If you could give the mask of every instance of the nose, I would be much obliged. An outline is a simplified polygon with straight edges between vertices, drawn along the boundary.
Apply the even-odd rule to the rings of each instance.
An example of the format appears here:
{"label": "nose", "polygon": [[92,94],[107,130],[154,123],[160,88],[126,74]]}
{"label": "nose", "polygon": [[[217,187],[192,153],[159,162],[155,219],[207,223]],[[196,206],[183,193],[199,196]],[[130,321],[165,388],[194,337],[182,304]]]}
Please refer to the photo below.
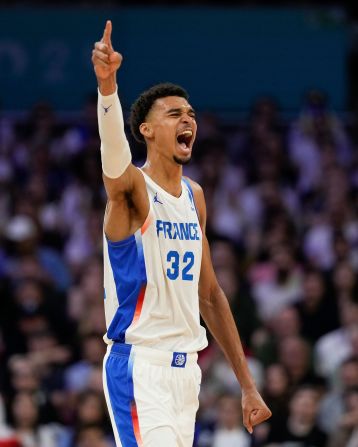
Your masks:
{"label": "nose", "polygon": [[188,114],[187,113],[183,113],[181,119],[182,117],[182,122],[186,123],[190,123],[193,119],[193,117],[192,117]]}

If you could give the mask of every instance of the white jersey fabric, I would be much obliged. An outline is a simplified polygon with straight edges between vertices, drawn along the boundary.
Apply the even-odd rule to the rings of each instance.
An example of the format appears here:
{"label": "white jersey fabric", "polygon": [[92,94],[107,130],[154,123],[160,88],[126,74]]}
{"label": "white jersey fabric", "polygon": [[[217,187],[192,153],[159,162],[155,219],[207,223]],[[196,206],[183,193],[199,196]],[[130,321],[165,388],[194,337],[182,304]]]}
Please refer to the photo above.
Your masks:
{"label": "white jersey fabric", "polygon": [[149,347],[165,351],[193,353],[203,349],[207,346],[206,330],[200,325],[198,287],[202,254],[202,235],[192,190],[188,180],[182,179],[182,193],[178,198],[165,191],[141,170],[145,180],[150,206],[149,214],[141,229],[127,239],[117,242],[111,242],[104,236],[104,269],[105,311],[107,332],[104,338],[109,345],[116,342],[139,346]]}
{"label": "white jersey fabric", "polygon": [[[103,378],[104,390],[117,447],[193,447],[195,418],[199,403],[198,396],[201,379],[201,372],[197,362],[197,354],[173,353],[140,346],[117,343],[108,346],[104,362]],[[184,362],[177,361],[184,357]]]}

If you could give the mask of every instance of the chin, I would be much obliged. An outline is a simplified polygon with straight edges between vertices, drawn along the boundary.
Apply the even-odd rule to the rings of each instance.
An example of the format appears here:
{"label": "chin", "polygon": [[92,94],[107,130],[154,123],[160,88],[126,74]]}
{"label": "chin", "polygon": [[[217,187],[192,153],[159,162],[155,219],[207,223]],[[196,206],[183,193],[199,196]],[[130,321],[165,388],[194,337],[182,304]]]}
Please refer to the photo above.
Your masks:
{"label": "chin", "polygon": [[184,157],[182,158],[174,155],[173,158],[176,163],[180,165],[187,165],[191,160],[191,155],[187,157]]}

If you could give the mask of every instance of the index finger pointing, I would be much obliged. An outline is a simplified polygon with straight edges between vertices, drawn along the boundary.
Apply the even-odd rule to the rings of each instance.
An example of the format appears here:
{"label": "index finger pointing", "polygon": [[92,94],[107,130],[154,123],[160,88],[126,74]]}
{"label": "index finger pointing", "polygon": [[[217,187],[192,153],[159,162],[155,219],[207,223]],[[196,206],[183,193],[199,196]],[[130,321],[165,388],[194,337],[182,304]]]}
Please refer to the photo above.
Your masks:
{"label": "index finger pointing", "polygon": [[103,43],[108,44],[106,45],[111,45],[111,39],[112,25],[111,20],[107,20],[106,25],[104,31],[103,37],[102,39]]}

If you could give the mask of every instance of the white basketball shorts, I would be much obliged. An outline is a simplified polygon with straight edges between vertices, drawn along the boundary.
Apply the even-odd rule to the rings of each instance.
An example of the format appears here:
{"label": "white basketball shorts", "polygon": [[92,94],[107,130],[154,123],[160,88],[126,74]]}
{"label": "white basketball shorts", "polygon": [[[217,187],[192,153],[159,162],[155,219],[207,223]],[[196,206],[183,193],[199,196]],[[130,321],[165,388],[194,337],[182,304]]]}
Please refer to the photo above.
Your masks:
{"label": "white basketball shorts", "polygon": [[169,352],[148,348],[117,343],[108,346],[103,366],[103,376],[104,390],[117,447],[192,447],[196,414],[199,404],[198,400],[201,378],[201,370],[197,363],[197,354],[189,354],[181,352]]}

